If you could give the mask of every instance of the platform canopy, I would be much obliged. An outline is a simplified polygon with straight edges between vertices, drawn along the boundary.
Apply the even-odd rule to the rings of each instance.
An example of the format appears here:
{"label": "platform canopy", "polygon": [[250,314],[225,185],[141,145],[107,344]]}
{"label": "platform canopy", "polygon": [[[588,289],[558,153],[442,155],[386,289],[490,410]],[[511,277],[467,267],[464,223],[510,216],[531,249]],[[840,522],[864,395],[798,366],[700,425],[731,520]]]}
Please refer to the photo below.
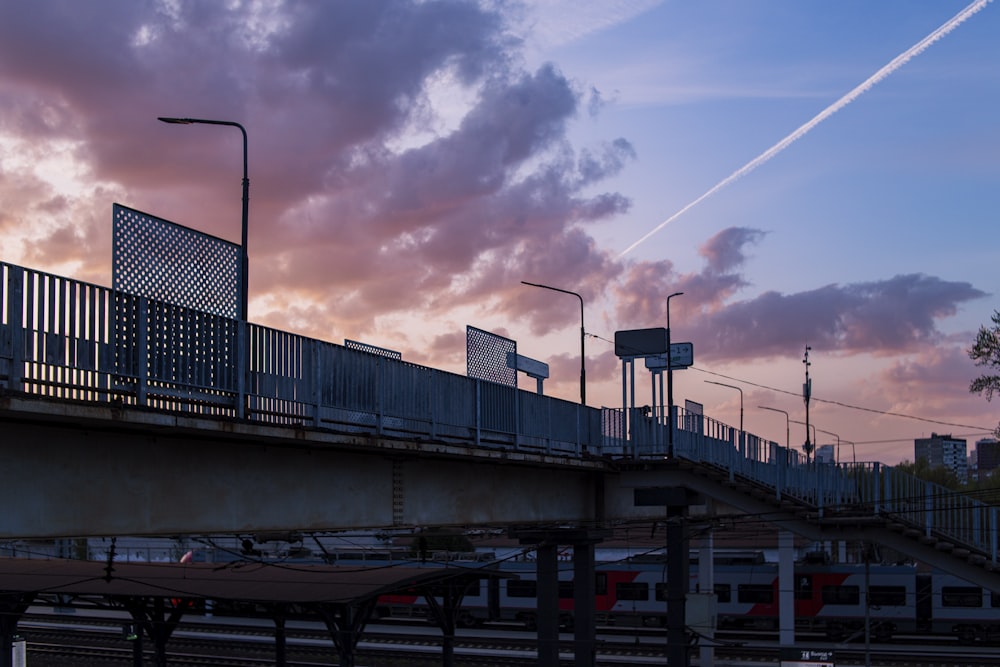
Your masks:
{"label": "platform canopy", "polygon": [[497,573],[490,567],[392,565],[383,567],[282,564],[238,561],[227,565],[200,563],[114,563],[109,575],[105,562],[61,559],[0,559],[0,591],[8,593],[59,594],[90,596],[133,597],[205,598],[273,603],[352,603],[413,587],[445,584],[450,580],[467,581],[471,578],[487,578]]}

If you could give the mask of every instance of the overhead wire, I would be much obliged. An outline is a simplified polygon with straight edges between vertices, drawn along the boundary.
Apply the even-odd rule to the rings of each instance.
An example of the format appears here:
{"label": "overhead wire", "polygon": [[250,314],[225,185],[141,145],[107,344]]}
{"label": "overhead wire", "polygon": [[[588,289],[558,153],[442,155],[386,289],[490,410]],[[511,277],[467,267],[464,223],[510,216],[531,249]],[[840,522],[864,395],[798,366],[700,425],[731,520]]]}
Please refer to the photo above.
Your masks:
{"label": "overhead wire", "polygon": [[[817,398],[814,393],[809,400],[819,403],[825,403],[849,409],[888,416],[914,420],[937,425],[974,430],[973,435],[994,433],[993,429],[977,425],[971,425],[932,419],[915,415],[850,404],[840,401],[829,399]],[[699,366],[692,365],[685,368],[695,370],[710,375],[738,382],[746,385],[800,398],[802,393],[783,389],[706,369]],[[588,336],[613,344],[615,343],[601,336],[587,332]],[[854,442],[854,444],[872,444],[878,442],[892,442],[896,440],[886,440],[888,441]],[[898,441],[905,441],[905,438]]]}

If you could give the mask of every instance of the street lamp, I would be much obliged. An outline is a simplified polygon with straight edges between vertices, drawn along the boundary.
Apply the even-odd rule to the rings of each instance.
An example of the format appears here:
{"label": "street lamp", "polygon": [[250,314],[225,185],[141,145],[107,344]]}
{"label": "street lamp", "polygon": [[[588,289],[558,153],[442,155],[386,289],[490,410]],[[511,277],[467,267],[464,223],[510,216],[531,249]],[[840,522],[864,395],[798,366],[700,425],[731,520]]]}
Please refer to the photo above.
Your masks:
{"label": "street lamp", "polygon": [[790,438],[789,413],[783,410],[771,407],[765,406],[758,406],[758,408],[772,411],[779,412],[785,415],[786,423],[786,449],[790,448]]}
{"label": "street lamp", "polygon": [[247,147],[247,134],[245,128],[239,123],[231,121],[226,121],[186,118],[158,117],[160,121],[171,124],[179,124],[184,125],[199,124],[222,125],[236,127],[241,131],[243,142],[242,214],[241,247],[240,303],[238,317],[240,321],[246,322],[248,311],[248,255],[247,251],[248,235],[248,213],[249,189]]}
{"label": "street lamp", "polygon": [[714,381],[705,380],[706,383],[722,386],[730,388],[735,389],[740,392],[740,432],[743,433],[743,418],[744,414],[743,399],[743,393],[741,388],[737,386],[727,384]]}
{"label": "street lamp", "polygon": [[669,422],[668,435],[668,456],[672,458],[674,453],[673,443],[674,439],[674,431],[675,423],[673,405],[672,359],[671,346],[670,307],[670,299],[677,296],[683,295],[683,292],[676,292],[667,296],[666,303],[667,326],[666,331],[667,363],[668,395],[668,418]]}
{"label": "street lamp", "polygon": [[580,401],[582,406],[586,406],[586,382],[585,359],[585,339],[584,316],[584,303],[581,295],[575,292],[546,285],[529,282],[525,281],[521,281],[522,284],[528,285],[576,296],[579,300],[580,304],[580,318],[581,322],[580,331],[580,347],[581,351],[580,374]]}

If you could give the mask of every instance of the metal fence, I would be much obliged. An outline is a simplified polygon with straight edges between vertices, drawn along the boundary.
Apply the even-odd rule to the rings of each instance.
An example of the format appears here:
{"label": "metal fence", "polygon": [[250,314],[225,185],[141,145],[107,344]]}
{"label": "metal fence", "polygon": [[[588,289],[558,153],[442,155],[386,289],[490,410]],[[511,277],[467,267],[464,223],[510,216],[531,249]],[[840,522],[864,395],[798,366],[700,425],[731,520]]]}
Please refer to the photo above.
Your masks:
{"label": "metal fence", "polygon": [[482,446],[510,447],[571,455],[601,450],[601,410],[415,364],[394,357],[326,342],[8,264],[0,262],[0,386],[37,395],[76,400],[118,402],[125,405],[291,426],[305,426],[400,437],[417,437]]}
{"label": "metal fence", "polygon": [[792,498],[815,508],[821,516],[835,511],[891,518],[926,536],[945,540],[997,562],[999,526],[997,508],[878,463],[804,464],[797,452],[677,407],[672,439],[660,417],[637,414],[626,423],[622,409],[597,409],[491,382],[413,364],[396,358],[292,334],[0,262],[0,388],[62,399],[102,402],[272,424],[425,439],[483,447],[513,448],[572,456],[600,455],[612,458],[665,458],[667,442],[673,440],[673,455],[723,470],[734,480],[756,485],[779,498]]}

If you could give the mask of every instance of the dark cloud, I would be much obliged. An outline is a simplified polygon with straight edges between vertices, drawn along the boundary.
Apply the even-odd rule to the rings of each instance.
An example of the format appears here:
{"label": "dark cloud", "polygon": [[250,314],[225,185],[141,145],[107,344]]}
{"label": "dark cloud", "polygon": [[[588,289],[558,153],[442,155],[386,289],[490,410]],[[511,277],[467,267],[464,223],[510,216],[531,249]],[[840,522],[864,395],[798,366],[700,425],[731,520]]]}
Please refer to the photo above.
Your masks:
{"label": "dark cloud", "polygon": [[719,232],[701,247],[700,254],[706,259],[708,271],[714,274],[720,274],[740,268],[747,259],[743,251],[745,245],[759,242],[767,234],[763,231],[744,227],[730,227]]}
{"label": "dark cloud", "polygon": [[[73,140],[96,180],[122,184],[128,193],[123,203],[231,240],[238,239],[240,135],[234,128],[165,126],[154,119],[163,115],[237,121],[247,127],[250,176],[250,286],[254,299],[281,302],[296,294],[302,314],[286,318],[265,314],[283,322],[320,318],[323,330],[371,323],[377,315],[421,309],[433,313],[465,304],[481,304],[525,276],[571,284],[590,293],[618,269],[578,226],[611,218],[628,209],[629,201],[616,192],[600,192],[601,182],[619,173],[636,153],[627,140],[610,138],[605,144],[577,149],[567,139],[568,124],[579,114],[584,95],[552,64],[528,72],[519,66],[518,46],[497,10],[466,1],[359,0],[354,2],[261,4],[113,2],[86,5],[40,0],[28,12],[9,5],[0,6],[0,99],[12,101],[2,127],[45,144],[61,139]],[[51,263],[105,237],[89,224],[40,232],[31,247],[39,261]],[[450,128],[434,132],[432,106],[450,102],[428,97],[433,86],[445,80],[463,93],[465,107]],[[410,128],[425,129],[424,144],[399,149],[398,140]],[[105,255],[82,257],[89,271],[108,265]],[[81,205],[69,202],[67,221]]]}
{"label": "dark cloud", "polygon": [[[551,63],[528,72],[500,13],[481,3],[458,1],[360,0],[337,2],[232,3],[121,0],[93,3],[36,0],[29,5],[0,2],[0,131],[28,139],[25,159],[57,145],[87,163],[82,180],[101,184],[72,197],[56,192],[28,171],[0,174],[0,229],[11,236],[30,229],[22,254],[42,266],[76,262],[75,277],[108,272],[111,202],[116,201],[231,240],[239,239],[241,145],[235,128],[164,126],[155,117],[169,115],[240,121],[249,131],[251,314],[255,320],[330,340],[361,336],[386,347],[403,347],[408,333],[398,324],[411,314],[447,329],[432,346],[406,355],[429,364],[458,365],[464,356],[464,333],[454,314],[503,318],[511,329],[540,335],[564,329],[578,319],[580,303],[572,296],[520,285],[523,279],[575,291],[585,301],[588,332],[666,325],[666,294],[685,292],[670,305],[685,340],[697,340],[699,360],[782,357],[808,343],[818,350],[875,354],[920,348],[939,339],[936,323],[982,293],[968,284],[911,274],[876,282],[829,286],[791,294],[771,292],[741,301],[748,247],[765,239],[765,232],[748,228],[724,229],[701,248],[704,270],[681,274],[669,260],[623,264],[598,247],[589,229],[629,210],[629,199],[602,186],[633,162],[637,152],[628,140],[610,137],[594,146],[576,146],[568,139],[572,122],[606,103],[599,91],[579,88]],[[614,357],[593,340],[588,346],[588,375],[596,381],[618,372]],[[576,379],[575,353],[550,360],[564,388]],[[455,100],[430,96],[443,88],[455,91]],[[447,123],[434,116],[444,105]]]}
{"label": "dark cloud", "polygon": [[747,360],[788,355],[788,351],[808,344],[817,349],[846,353],[891,354],[915,350],[941,339],[935,322],[955,314],[959,304],[987,295],[966,282],[952,282],[921,274],[902,275],[880,281],[842,285],[835,284],[797,293],[783,294],[771,291],[743,301],[732,299],[747,283],[737,270],[746,262],[744,247],[763,238],[762,231],[730,227],[709,240],[700,250],[707,263],[701,273],[677,274],[668,261],[630,265],[618,289],[617,315],[624,329],[666,325],[666,295],[680,290],[685,295],[672,303],[672,315],[681,314],[685,338],[697,340],[701,360]]}

